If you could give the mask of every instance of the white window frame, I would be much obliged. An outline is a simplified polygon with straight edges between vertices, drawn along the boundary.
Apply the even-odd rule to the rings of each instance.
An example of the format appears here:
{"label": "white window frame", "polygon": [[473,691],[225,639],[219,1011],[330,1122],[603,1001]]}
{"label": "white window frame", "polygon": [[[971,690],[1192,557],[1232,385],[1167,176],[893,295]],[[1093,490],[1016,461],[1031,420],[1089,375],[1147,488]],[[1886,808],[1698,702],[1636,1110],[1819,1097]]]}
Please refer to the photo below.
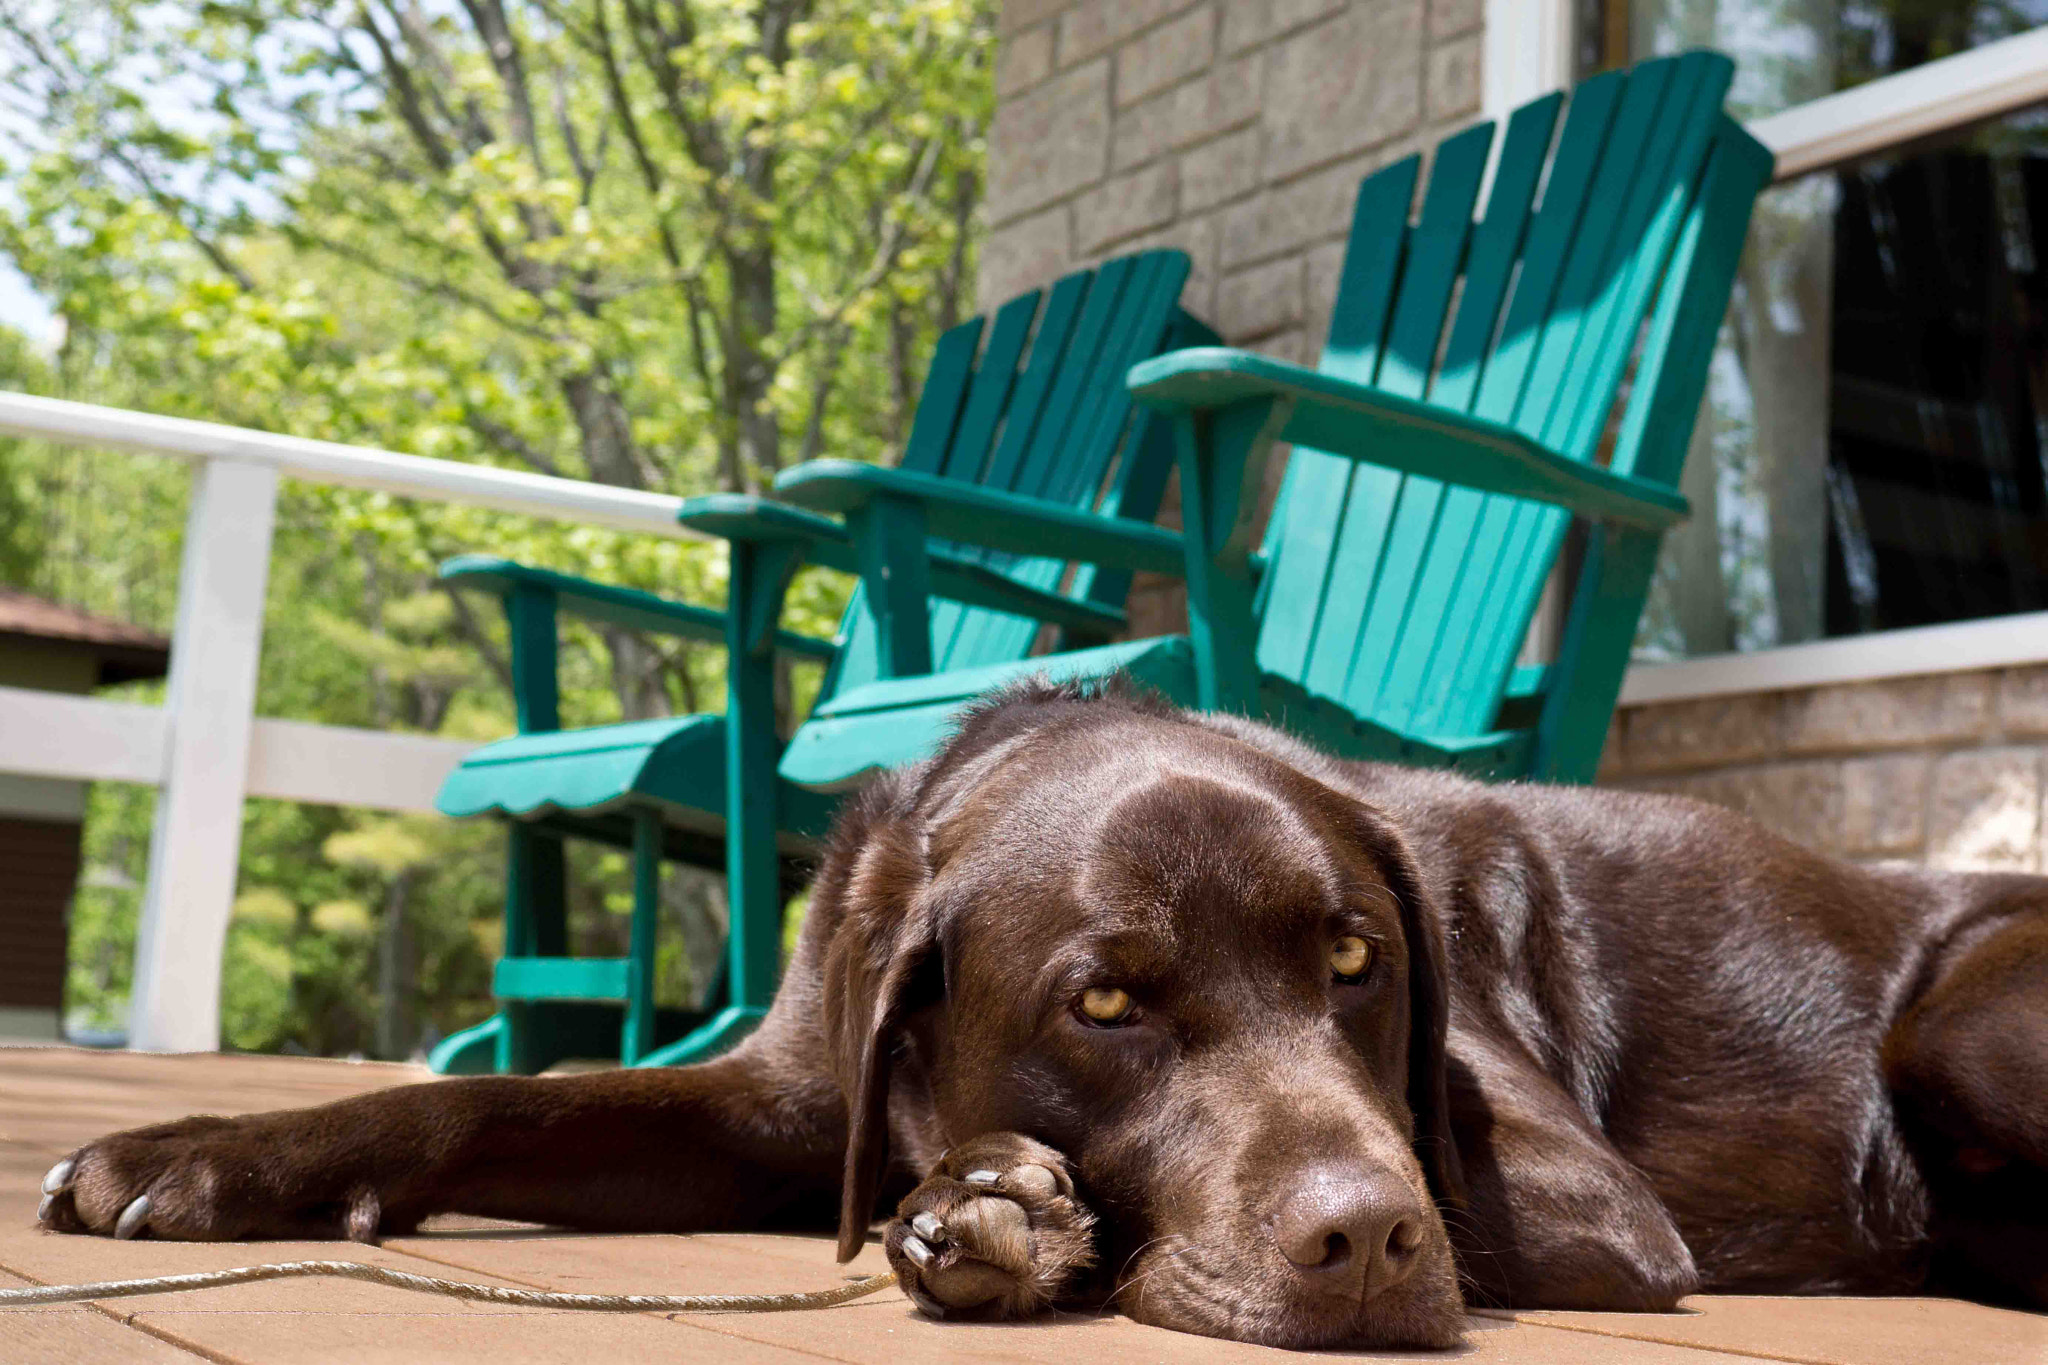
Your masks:
{"label": "white window frame", "polygon": [[[1780,183],[1882,150],[2048,100],[2048,25],[1752,121],[1748,127],[1778,158],[1773,182]],[[1919,675],[1967,671],[2048,662],[2048,611],[1973,620],[1635,666],[1627,673],[1619,703],[1624,706]],[[1570,0],[1487,0],[1482,102],[1489,117],[1499,117],[1528,99],[1571,83],[1576,5]]]}

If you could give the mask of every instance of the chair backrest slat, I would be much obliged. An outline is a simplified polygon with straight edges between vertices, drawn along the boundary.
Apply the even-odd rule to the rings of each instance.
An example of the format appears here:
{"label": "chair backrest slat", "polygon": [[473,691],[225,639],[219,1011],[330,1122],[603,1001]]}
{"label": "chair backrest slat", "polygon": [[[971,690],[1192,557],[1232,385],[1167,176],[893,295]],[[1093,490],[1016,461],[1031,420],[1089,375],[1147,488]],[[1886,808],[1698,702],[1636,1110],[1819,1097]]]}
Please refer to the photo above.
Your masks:
{"label": "chair backrest slat", "polygon": [[[1066,501],[1093,504],[1107,487],[1104,511],[1148,519],[1155,513],[1165,474],[1148,466],[1170,458],[1167,448],[1135,439],[1124,375],[1131,365],[1162,350],[1178,324],[1177,300],[1189,266],[1179,251],[1159,250],[1122,257],[1009,301],[985,323],[977,317],[940,337],[903,457],[903,467],[1008,491],[1069,490]],[[959,668],[1026,657],[1038,630],[1037,623],[1003,612],[935,601],[931,613],[934,667]],[[859,587],[841,624],[843,644],[827,682],[824,695],[879,678],[879,641]],[[1063,561],[980,554],[990,568],[1034,587],[1055,588],[1068,568]]]}
{"label": "chair backrest slat", "polygon": [[[1685,211],[1698,189],[1702,159],[1733,68],[1722,56],[1698,53],[1644,63],[1633,72],[1609,133],[1608,142],[1529,381],[1516,424],[1560,453],[1581,461],[1593,458],[1653,290],[1662,276]],[[1500,697],[1468,680],[1504,678],[1521,644],[1571,520],[1562,509],[1498,497],[1508,528],[1499,542],[1502,564],[1457,660],[1446,657],[1432,691],[1437,705],[1425,719],[1450,734],[1469,734],[1489,728]],[[1660,204],[1674,201],[1671,214],[1658,218]]]}
{"label": "chair backrest slat", "polygon": [[[1042,433],[1010,486],[1013,491],[1072,506],[1149,518],[1158,506],[1172,454],[1170,445],[1147,444],[1133,427],[1162,419],[1133,419],[1137,410],[1124,379],[1130,367],[1163,347],[1158,318],[1174,318],[1187,271],[1185,258],[1174,252],[1149,252],[1105,265],[1094,289],[1104,300],[1094,325],[1100,346],[1084,372],[1063,433]],[[982,610],[964,617],[942,654],[951,666],[967,666],[1027,652],[1040,630],[1037,622]],[[980,558],[1018,580],[1045,589],[1057,588],[1068,573],[1068,563],[1052,558],[1025,559],[995,551],[980,551]],[[1068,586],[1074,596],[1120,604],[1129,583],[1129,574],[1104,575],[1082,565]],[[1112,464],[1073,459],[1067,451],[1077,449],[1106,452]]]}
{"label": "chair backrest slat", "polygon": [[[1716,53],[1691,53],[1592,78],[1565,99],[1548,95],[1512,115],[1483,217],[1472,216],[1492,128],[1469,129],[1438,149],[1419,219],[1409,227],[1415,161],[1388,168],[1363,185],[1322,370],[1507,424],[1569,459],[1596,458],[1632,358],[1663,366],[1661,348],[1682,351],[1686,370],[1718,329],[1719,317],[1657,317],[1639,349],[1649,308],[1667,286],[1678,245],[1697,226],[1706,159],[1730,126],[1719,111],[1733,67]],[[1260,599],[1259,665],[1368,717],[1413,733],[1466,737],[1490,730],[1509,671],[1569,521],[1562,510],[1296,449],[1276,512]],[[1624,422],[1624,442],[1641,442],[1653,430],[1647,421]],[[1679,452],[1654,461],[1658,477],[1675,480]],[[1665,408],[1684,401],[1674,380]],[[1633,447],[1615,456],[1634,468]]]}
{"label": "chair backrest slat", "polygon": [[[1462,293],[1432,400],[1456,411],[1469,411],[1476,398],[1535,207],[1535,196],[1563,102],[1562,94],[1552,94],[1522,107],[1510,116],[1486,213],[1474,231]],[[1385,664],[1371,701],[1361,707],[1394,723],[1406,724],[1464,577],[1468,553],[1487,495],[1468,488],[1451,488],[1444,494],[1402,624],[1393,636],[1359,640],[1359,650],[1380,649]]]}
{"label": "chair backrest slat", "polygon": [[[1067,396],[1047,429],[1039,432],[1001,488],[1029,496],[1053,497],[1053,485],[1064,480],[1098,493],[1132,406],[1120,376],[1159,345],[1157,301],[1143,287],[1162,267],[1172,283],[1172,296],[1163,303],[1169,314],[1185,276],[1174,259],[1159,253],[1121,258],[1100,268],[1090,290],[1090,307],[1076,329],[1086,338],[1073,349],[1087,354],[1086,365],[1062,367]],[[943,604],[934,611],[934,667],[962,667],[1027,654],[1039,630],[1038,623],[1007,614]],[[1064,561],[976,549],[971,555],[1017,580],[1042,589],[1056,587],[1067,568]],[[1125,350],[1137,334],[1150,331],[1144,352],[1125,360]],[[1100,453],[1103,459],[1074,459],[1075,449]],[[1116,430],[1098,429],[1113,410],[1117,418]]]}
{"label": "chair backrest slat", "polygon": [[1031,331],[1041,297],[1038,291],[1030,291],[1005,303],[996,313],[974,375],[974,379],[945,462],[940,476],[974,484],[981,481],[994,443],[993,437],[1009,406],[1018,378],[1017,366]]}
{"label": "chair backrest slat", "polygon": [[[1116,280],[1129,263],[1118,260],[1097,274],[1081,273],[1061,278],[1049,293],[1025,372],[1004,422],[1003,432],[983,482],[989,487],[1014,491],[1033,451],[1043,460],[1059,448],[1045,433],[1064,428],[1072,398],[1054,392],[1083,361],[1086,350],[1084,306],[1090,299],[1113,300]],[[1014,618],[988,612],[970,613],[955,604],[943,603],[933,605],[934,666],[944,667],[953,657],[977,657],[980,649],[1015,651],[1029,646],[1015,642],[1027,628]],[[984,552],[970,552],[989,562],[996,558]],[[976,639],[993,631],[1000,639]],[[1072,382],[1063,387],[1071,396]]]}
{"label": "chair backrest slat", "polygon": [[[1261,620],[1256,659],[1263,670],[1296,680],[1305,675],[1329,581],[1330,567],[1343,530],[1349,462],[1315,456],[1289,460],[1267,542],[1269,569],[1261,588]],[[1321,369],[1348,378],[1368,382],[1376,371],[1385,323],[1391,312],[1408,238],[1408,216],[1421,159],[1410,156],[1373,174],[1360,186]]]}
{"label": "chair backrest slat", "polygon": [[[1352,674],[1367,631],[1399,625],[1434,522],[1442,484],[1342,459],[1350,477],[1346,526],[1331,566],[1326,600],[1304,682],[1319,694],[1352,701]],[[1437,150],[1420,218],[1411,232],[1408,256],[1375,383],[1378,388],[1405,397],[1424,397],[1472,227],[1474,207],[1494,129],[1483,123],[1452,138]],[[1297,449],[1294,458],[1338,459]],[[1376,678],[1381,655],[1370,654]]]}
{"label": "chair backrest slat", "polygon": [[899,467],[922,473],[937,474],[945,462],[974,371],[974,361],[985,319],[978,316],[947,330],[937,341]]}
{"label": "chair backrest slat", "polygon": [[1052,406],[1052,389],[1061,375],[1091,281],[1087,275],[1070,275],[1058,281],[1047,293],[1045,308],[1032,344],[1032,351],[1005,422],[1004,429],[986,478],[991,487],[1011,488],[1022,455],[1033,443]]}

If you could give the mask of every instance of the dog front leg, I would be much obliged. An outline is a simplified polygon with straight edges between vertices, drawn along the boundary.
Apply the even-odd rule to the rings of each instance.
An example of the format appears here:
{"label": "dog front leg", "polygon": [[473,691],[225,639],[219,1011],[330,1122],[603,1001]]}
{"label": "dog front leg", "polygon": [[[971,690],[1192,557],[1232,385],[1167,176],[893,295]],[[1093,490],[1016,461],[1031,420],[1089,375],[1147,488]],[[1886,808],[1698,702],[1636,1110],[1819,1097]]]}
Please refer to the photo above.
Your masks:
{"label": "dog front leg", "polygon": [[758,1038],[731,1055],[696,1067],[535,1078],[484,1077],[403,1086],[312,1108],[227,1118],[206,1116],[109,1135],[77,1150],[49,1172],[38,1220],[53,1230],[185,1240],[348,1237],[362,1242],[410,1231],[432,1213],[464,1213],[606,1231],[687,1231],[751,1227],[799,1202],[816,1199],[827,1224],[845,1137],[844,1108],[836,1090]]}
{"label": "dog front leg", "polygon": [[1004,1132],[984,1135],[947,1150],[927,1179],[903,1199],[884,1236],[884,1247],[906,1293],[928,1314],[942,1317],[1003,1318],[1027,1315],[1061,1300],[1094,1262],[1093,1217],[1077,1196],[1069,1165],[1063,1154],[1025,1135]]}

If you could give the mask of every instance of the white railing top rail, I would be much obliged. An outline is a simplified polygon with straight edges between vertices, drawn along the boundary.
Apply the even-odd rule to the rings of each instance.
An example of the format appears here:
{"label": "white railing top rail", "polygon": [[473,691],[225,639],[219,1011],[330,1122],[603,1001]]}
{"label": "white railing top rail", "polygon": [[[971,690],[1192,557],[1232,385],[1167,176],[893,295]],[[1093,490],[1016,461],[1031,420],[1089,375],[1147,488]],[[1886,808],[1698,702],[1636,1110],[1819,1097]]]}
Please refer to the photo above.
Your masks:
{"label": "white railing top rail", "polygon": [[281,475],[318,483],[475,506],[682,539],[704,538],[675,520],[681,499],[676,496],[292,436],[0,390],[0,434],[39,438],[76,446],[110,448],[204,460],[223,460],[269,467]]}

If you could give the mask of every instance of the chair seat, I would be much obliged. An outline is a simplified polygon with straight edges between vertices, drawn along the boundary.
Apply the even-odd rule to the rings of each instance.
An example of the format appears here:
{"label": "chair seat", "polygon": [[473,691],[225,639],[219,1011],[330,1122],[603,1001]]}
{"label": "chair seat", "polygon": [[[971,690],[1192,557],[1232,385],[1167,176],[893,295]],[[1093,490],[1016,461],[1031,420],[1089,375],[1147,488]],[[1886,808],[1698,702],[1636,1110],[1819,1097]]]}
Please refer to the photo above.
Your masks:
{"label": "chair seat", "polygon": [[[1136,683],[1182,705],[1198,705],[1193,649],[1187,637],[1167,636],[936,675],[879,681],[846,690],[818,708],[786,749],[779,771],[786,784],[822,791],[848,787],[875,770],[918,761],[933,754],[955,730],[960,712],[988,693],[1032,677],[1060,680],[1105,678],[1122,670]],[[1261,717],[1341,757],[1433,767],[1484,777],[1517,773],[1526,762],[1532,735],[1523,731],[1499,731],[1477,736],[1412,735],[1355,715],[1335,700],[1322,697],[1269,672],[1260,678]]]}
{"label": "chair seat", "polygon": [[1105,677],[1122,670],[1136,682],[1177,700],[1192,699],[1196,688],[1192,647],[1185,637],[1154,638],[931,675],[877,681],[841,691],[817,709],[791,740],[778,769],[786,783],[819,791],[835,791],[856,784],[869,773],[929,758],[955,731],[958,713],[983,695],[1035,676],[1057,681]]}
{"label": "chair seat", "polygon": [[[435,802],[442,814],[457,818],[488,814],[555,824],[564,816],[580,832],[597,833],[605,824],[601,817],[641,803],[658,807],[668,825],[703,833],[722,832],[725,808],[725,716],[698,714],[509,737],[472,750],[444,782]],[[801,844],[821,839],[837,803],[827,796],[783,782],[778,789],[778,828]]]}

